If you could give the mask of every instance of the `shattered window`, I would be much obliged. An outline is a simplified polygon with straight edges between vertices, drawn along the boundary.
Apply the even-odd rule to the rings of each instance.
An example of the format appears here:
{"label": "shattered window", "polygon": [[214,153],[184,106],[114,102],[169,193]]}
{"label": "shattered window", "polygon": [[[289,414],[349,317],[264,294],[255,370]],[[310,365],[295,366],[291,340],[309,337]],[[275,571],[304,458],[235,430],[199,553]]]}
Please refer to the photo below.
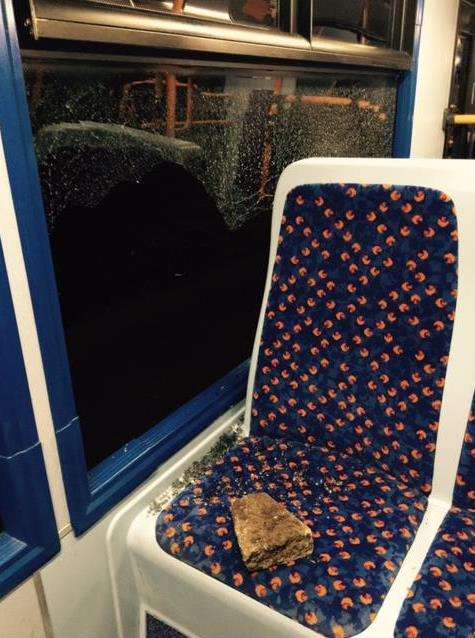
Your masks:
{"label": "shattered window", "polygon": [[267,265],[272,199],[279,174],[291,161],[310,156],[391,156],[397,80],[390,75],[287,74],[176,67],[25,60],[25,75],[36,151],[76,403],[90,468],[170,414],[250,356],[261,300]]}

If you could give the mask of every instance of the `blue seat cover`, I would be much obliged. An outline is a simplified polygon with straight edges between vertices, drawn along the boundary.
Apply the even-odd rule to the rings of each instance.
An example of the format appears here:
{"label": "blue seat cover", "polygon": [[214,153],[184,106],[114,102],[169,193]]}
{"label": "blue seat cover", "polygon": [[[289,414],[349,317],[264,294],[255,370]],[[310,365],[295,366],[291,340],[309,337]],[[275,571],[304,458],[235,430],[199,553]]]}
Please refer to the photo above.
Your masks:
{"label": "blue seat cover", "polygon": [[455,305],[457,238],[453,203],[439,191],[407,187],[325,185],[301,187],[289,195],[283,221],[280,246],[274,270],[256,376],[253,409],[253,431],[314,444],[323,444],[365,455],[423,485],[426,492],[430,491],[436,434]]}
{"label": "blue seat cover", "polygon": [[[300,186],[287,197],[260,346],[253,394],[251,435],[164,509],[157,519],[156,540],[166,552],[328,637],[343,638],[359,633],[371,623],[395,577],[422,518],[430,491],[438,422],[453,322],[456,296],[457,231],[453,204],[447,196],[429,188],[331,184]],[[311,527],[316,543],[313,557],[258,573],[249,573],[243,565],[232,527],[231,498],[262,489],[281,501]]]}
{"label": "blue seat cover", "polygon": [[440,528],[404,605],[397,623],[395,635],[398,638],[429,638],[451,636],[455,638],[475,638],[475,395],[468,422],[460,460],[453,500],[453,505]]}

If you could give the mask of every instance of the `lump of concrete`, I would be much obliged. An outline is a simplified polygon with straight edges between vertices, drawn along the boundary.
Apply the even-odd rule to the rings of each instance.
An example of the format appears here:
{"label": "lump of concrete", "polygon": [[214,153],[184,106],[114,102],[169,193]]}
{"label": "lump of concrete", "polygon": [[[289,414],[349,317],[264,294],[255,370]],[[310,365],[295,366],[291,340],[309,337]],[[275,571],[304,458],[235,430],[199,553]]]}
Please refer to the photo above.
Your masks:
{"label": "lump of concrete", "polygon": [[251,493],[233,501],[231,508],[235,531],[245,566],[252,571],[263,570],[276,565],[286,563],[310,556],[313,551],[313,539],[311,531],[308,526],[287,510],[283,504],[279,503],[266,493]]}

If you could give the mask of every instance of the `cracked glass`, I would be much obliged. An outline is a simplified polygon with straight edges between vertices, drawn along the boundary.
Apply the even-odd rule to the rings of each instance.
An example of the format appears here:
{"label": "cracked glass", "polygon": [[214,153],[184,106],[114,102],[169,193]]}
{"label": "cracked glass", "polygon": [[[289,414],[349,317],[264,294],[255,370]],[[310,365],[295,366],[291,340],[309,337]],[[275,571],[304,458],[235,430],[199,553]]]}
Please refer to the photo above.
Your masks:
{"label": "cracked glass", "polygon": [[396,98],[395,76],[371,74],[265,72],[255,68],[234,70],[178,66],[37,60],[25,60],[25,78],[36,152],[73,385],[89,469],[148,430],[250,356],[267,267],[272,200],[278,176],[291,161],[311,156],[391,156]]}

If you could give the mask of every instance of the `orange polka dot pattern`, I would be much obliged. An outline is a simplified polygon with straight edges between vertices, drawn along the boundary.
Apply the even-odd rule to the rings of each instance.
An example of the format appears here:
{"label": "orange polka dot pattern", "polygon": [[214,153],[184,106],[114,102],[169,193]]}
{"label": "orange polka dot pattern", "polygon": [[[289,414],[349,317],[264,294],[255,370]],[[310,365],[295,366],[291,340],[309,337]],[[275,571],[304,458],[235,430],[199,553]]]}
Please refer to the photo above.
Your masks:
{"label": "orange polka dot pattern", "polygon": [[[374,619],[413,539],[425,510],[431,485],[436,436],[456,300],[457,231],[452,201],[440,192],[422,188],[331,184],[302,186],[288,194],[263,329],[253,394],[251,435],[167,506],[157,519],[156,534],[159,545],[175,557],[329,638],[347,638],[364,630]],[[232,499],[254,491],[266,491],[310,525],[316,546],[311,558],[251,574],[243,564],[233,529],[230,508]]]}
{"label": "orange polka dot pattern", "polygon": [[475,638],[475,395],[467,426],[455,487],[453,505],[440,528],[404,605],[396,629],[395,638],[433,638],[438,637]]}

